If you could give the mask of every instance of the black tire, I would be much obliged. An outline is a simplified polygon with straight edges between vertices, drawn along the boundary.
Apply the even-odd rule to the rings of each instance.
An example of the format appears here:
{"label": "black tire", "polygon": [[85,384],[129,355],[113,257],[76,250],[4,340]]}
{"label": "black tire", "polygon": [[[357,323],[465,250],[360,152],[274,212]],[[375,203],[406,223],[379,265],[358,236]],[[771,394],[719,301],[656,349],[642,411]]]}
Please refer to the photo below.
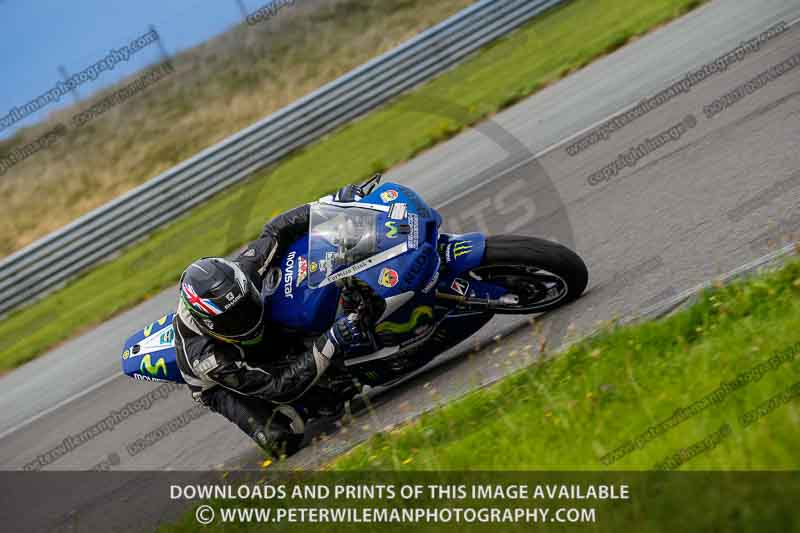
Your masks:
{"label": "black tire", "polygon": [[262,449],[265,452],[274,459],[277,460],[283,457],[290,457],[299,451],[302,447],[304,436],[291,433],[287,433],[287,434],[271,443],[269,446],[262,446],[257,440],[256,442]]}
{"label": "black tire", "polygon": [[[584,262],[576,253],[563,245],[534,237],[506,235],[487,237],[485,253],[481,266],[470,272],[471,276],[491,280],[511,289],[517,282],[518,288],[536,285],[537,274],[532,273],[538,270],[551,275],[555,280],[549,290],[554,291],[559,279],[563,281],[564,287],[558,295],[554,293],[551,299],[536,303],[532,295],[529,303],[493,307],[492,312],[498,314],[524,314],[544,312],[558,308],[580,297],[588,283],[588,271]],[[542,279],[548,278],[542,274]]]}

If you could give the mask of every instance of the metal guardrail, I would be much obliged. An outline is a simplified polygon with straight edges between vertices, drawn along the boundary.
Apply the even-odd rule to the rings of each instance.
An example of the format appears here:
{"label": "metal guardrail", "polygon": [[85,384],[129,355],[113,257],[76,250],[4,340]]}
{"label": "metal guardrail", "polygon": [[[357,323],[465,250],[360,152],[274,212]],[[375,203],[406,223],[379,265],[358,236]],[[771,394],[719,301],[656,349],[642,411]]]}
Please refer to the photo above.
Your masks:
{"label": "metal guardrail", "polygon": [[511,31],[533,17],[564,0],[482,0],[406,42],[202,152],[109,203],[83,216],[64,227],[0,261],[0,314],[32,298],[46,294],[82,271],[172,220],[218,192],[276,161],[290,152],[314,141],[330,131],[445,70],[489,42]]}

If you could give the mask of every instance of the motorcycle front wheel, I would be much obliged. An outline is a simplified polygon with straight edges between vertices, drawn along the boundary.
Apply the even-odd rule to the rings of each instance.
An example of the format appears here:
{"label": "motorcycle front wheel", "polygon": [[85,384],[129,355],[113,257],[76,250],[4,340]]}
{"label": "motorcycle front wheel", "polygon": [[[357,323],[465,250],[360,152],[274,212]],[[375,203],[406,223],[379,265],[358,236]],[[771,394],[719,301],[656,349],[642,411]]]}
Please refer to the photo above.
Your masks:
{"label": "motorcycle front wheel", "polygon": [[576,253],[561,244],[533,237],[506,235],[487,237],[484,259],[481,266],[469,271],[469,277],[504,287],[511,294],[506,302],[492,304],[491,312],[498,314],[527,314],[549,311],[562,306],[578,298],[586,288],[588,281],[588,271],[584,262]]}

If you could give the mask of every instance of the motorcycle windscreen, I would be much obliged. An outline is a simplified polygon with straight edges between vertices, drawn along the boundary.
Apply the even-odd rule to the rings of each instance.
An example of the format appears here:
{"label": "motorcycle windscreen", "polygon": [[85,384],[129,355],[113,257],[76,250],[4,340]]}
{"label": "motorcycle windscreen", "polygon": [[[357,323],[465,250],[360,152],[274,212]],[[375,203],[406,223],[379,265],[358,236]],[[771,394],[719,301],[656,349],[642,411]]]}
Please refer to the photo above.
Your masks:
{"label": "motorcycle windscreen", "polygon": [[357,264],[378,253],[377,229],[380,213],[373,210],[356,207],[343,207],[324,204],[312,204],[310,212],[308,262],[309,260],[309,287],[316,288],[331,282],[331,276],[340,279],[347,276],[344,272],[347,268]]}

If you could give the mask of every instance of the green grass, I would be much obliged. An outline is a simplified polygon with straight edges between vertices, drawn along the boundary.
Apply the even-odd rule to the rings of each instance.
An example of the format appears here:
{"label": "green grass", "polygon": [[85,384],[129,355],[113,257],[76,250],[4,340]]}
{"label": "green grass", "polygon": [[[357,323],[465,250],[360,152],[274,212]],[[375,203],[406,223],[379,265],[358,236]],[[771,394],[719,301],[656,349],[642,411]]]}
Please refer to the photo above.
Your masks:
{"label": "green grass", "polygon": [[[582,484],[629,484],[632,500],[624,502],[569,501],[569,505],[598,508],[597,524],[580,526],[580,531],[790,531],[800,490],[798,442],[800,438],[800,266],[797,259],[777,271],[705,292],[694,305],[660,321],[620,327],[608,325],[603,331],[494,384],[388,432],[380,433],[327,466],[326,471],[292,478],[272,477],[271,484],[458,484]],[[743,382],[741,386],[607,467],[601,459],[613,449],[697,401],[778,354],[775,364]],[[731,432],[713,448],[688,460],[674,473],[651,472],[656,464],[714,433],[727,424]],[[533,503],[426,498],[419,502],[395,502],[391,506],[549,507],[565,505],[564,501],[537,500]],[[295,503],[289,499],[276,502],[210,502],[217,508],[224,506],[386,506],[375,500],[357,503],[326,500]],[[414,530],[504,531],[512,528],[476,524],[443,526],[423,523]],[[351,524],[333,529],[337,531],[401,531],[401,526]],[[161,528],[162,533],[192,531],[194,514],[187,514],[177,525]],[[790,389],[793,397],[769,406],[769,400]],[[256,527],[238,524],[215,530],[252,530]],[[762,406],[768,406],[757,419],[744,417]],[[308,525],[300,530],[327,530]],[[280,528],[275,525],[259,525],[260,529]]]}
{"label": "green grass", "polygon": [[[777,272],[759,278],[706,292],[695,305],[667,319],[645,324],[608,329],[489,388],[475,392],[394,432],[378,435],[332,464],[334,470],[411,469],[415,470],[650,469],[670,455],[697,442],[729,423],[732,432],[717,447],[680,465],[682,470],[797,470],[800,466],[800,453],[795,446],[800,438],[800,403],[790,400],[754,422],[742,420],[744,415],[800,381],[800,262],[795,261]],[[718,403],[710,404],[671,428],[645,441],[643,446],[606,466],[601,460],[608,453],[674,415],[676,409],[688,407],[741,374],[768,361],[777,353],[785,356],[759,376],[754,372],[744,385],[718,397]]]}
{"label": "green grass", "polygon": [[[515,33],[494,43],[465,63],[368,116],[341,129],[207,203],[152,236],[45,299],[8,316],[0,325],[0,371],[12,369],[86,328],[99,323],[175,283],[184,266],[197,257],[226,254],[257,234],[264,221],[278,212],[320,196],[345,183],[357,181],[407,159],[578,68],[640,34],[678,16],[699,4],[696,0],[652,0],[644,3],[630,0],[575,0],[534,20]],[[131,324],[132,331],[142,324]]]}
{"label": "green grass", "polygon": [[[0,256],[5,256],[62,226],[283,107],[471,5],[474,0],[327,0],[286,4],[275,17],[258,25],[239,24],[203,43],[179,52],[170,58],[171,71],[145,91],[131,97],[79,128],[74,125],[72,118],[133,81],[134,75],[73,105],[53,110],[44,121],[19,129],[7,139],[0,139],[0,155],[33,141],[60,124],[68,126],[58,142],[15,166],[1,178],[0,187],[4,216],[0,218]],[[48,202],[41,202],[42,191],[47,191]]]}

